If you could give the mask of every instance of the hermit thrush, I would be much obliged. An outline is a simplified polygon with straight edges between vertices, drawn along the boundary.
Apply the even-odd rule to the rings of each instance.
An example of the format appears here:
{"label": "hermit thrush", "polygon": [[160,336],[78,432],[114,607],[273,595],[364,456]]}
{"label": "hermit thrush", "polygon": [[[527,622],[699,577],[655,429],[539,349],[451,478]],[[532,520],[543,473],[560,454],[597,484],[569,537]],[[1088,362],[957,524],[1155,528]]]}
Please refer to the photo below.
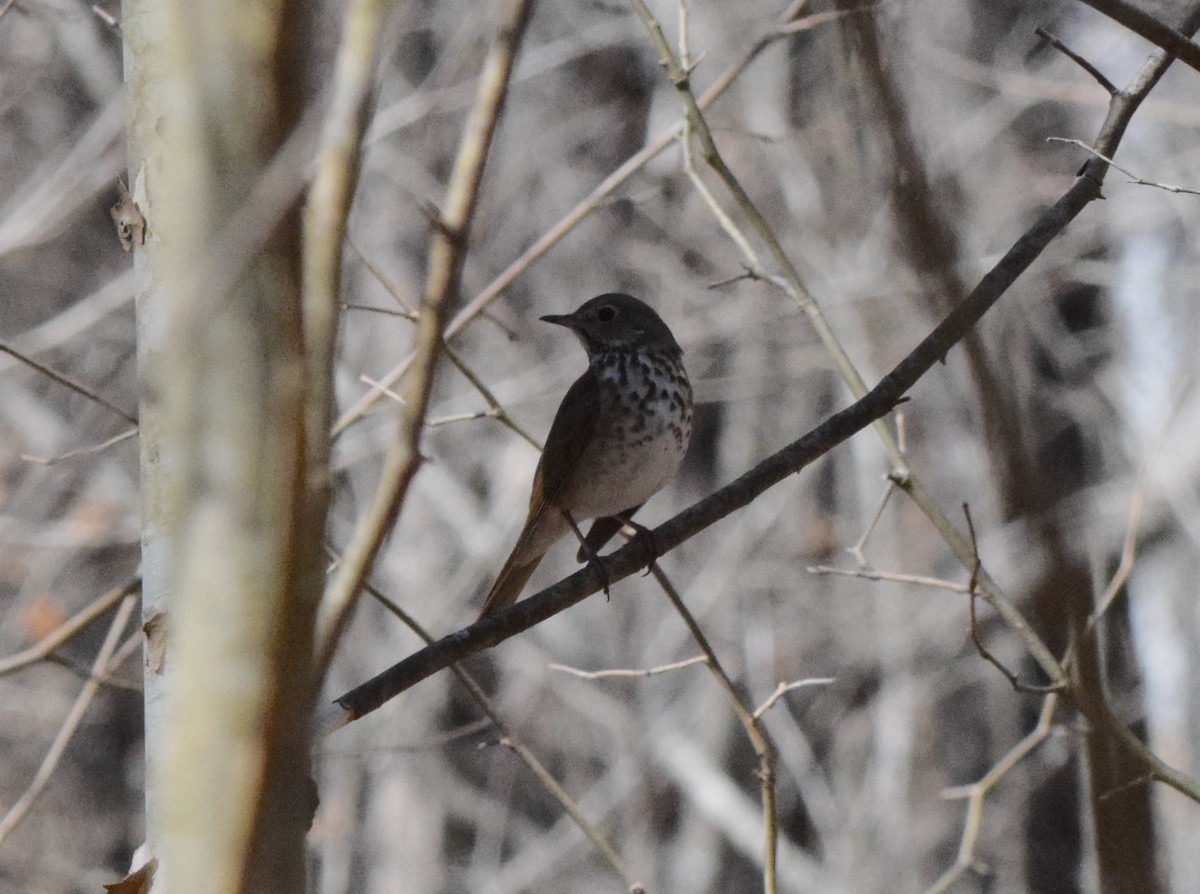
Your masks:
{"label": "hermit thrush", "polygon": [[484,603],[481,618],[514,603],[547,549],[586,519],[596,520],[580,547],[580,559],[591,558],[637,509],[675,474],[682,460],[691,435],[692,392],[682,361],[682,352],[668,327],[652,309],[638,299],[622,294],[605,294],[587,301],[572,314],[543,316],[542,320],[568,327],[577,335],[589,357],[588,369],[568,390],[552,423],[535,475],[527,518],[516,543]]}

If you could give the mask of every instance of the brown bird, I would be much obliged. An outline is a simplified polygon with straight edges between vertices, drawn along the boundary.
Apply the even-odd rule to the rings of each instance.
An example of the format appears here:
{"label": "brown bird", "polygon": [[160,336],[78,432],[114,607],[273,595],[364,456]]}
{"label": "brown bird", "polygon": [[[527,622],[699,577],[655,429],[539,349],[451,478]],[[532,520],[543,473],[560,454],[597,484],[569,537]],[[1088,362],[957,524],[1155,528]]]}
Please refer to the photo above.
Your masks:
{"label": "brown bird", "polygon": [[535,474],[527,519],[514,547],[484,603],[481,619],[515,602],[548,548],[572,530],[579,536],[578,521],[597,519],[580,545],[579,560],[592,559],[638,508],[677,472],[691,436],[692,392],[682,361],[682,351],[666,324],[647,304],[628,295],[612,293],[590,299],[572,314],[542,316],[544,321],[568,327],[576,334],[588,354],[589,368],[567,391],[552,424]]}

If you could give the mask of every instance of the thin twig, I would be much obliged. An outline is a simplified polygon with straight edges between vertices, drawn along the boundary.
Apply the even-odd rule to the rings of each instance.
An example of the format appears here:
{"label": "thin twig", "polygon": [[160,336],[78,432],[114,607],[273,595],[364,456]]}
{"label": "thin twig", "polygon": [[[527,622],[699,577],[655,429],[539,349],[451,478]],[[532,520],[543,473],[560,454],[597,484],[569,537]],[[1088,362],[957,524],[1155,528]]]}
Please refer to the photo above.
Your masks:
{"label": "thin twig", "polygon": [[141,651],[144,635],[139,631],[128,637],[111,659],[104,675],[98,677],[94,675],[93,671],[70,660],[54,654],[47,656],[47,663],[56,664],[68,670],[83,680],[94,680],[103,687],[116,690],[141,693],[144,689],[140,682],[130,682],[113,679],[116,671],[135,654]]}
{"label": "thin twig", "polygon": [[[685,125],[680,121],[666,129],[604,179],[458,312],[450,322],[444,333],[447,340],[452,339],[534,263],[554,247],[582,221],[608,200],[610,196],[650,161],[675,142]],[[793,20],[803,5],[793,2],[767,32],[757,38],[742,56],[721,73],[697,101],[701,109],[707,108],[737,80],[745,69],[773,44],[789,36],[788,28],[796,24]],[[369,391],[352,404],[336,422],[333,433],[336,437],[375,405],[381,395],[376,391]],[[391,387],[406,372],[413,359],[411,355],[394,366],[380,381]],[[814,16],[822,23],[833,20],[822,16]]]}
{"label": "thin twig", "polygon": [[794,690],[811,686],[829,685],[837,681],[832,677],[825,677],[821,678],[810,678],[793,681],[789,683],[780,682],[774,692],[758,708],[754,710],[752,715],[755,719],[759,719],[777,703],[785,694]]}
{"label": "thin twig", "polygon": [[706,664],[724,692],[732,709],[739,720],[758,759],[763,818],[763,889],[766,894],[775,894],[777,887],[776,861],[778,846],[778,822],[775,783],[774,747],[758,715],[742,702],[731,679],[724,669],[702,630],[665,573],[655,563],[650,566],[650,571],[704,655]]}
{"label": "thin twig", "polygon": [[596,671],[587,671],[567,665],[552,663],[547,666],[551,669],[565,672],[578,677],[589,680],[595,680],[615,678],[640,678],[652,676],[692,666],[699,663],[707,663],[707,658],[703,655],[698,655],[677,662],[645,669],[611,669]]}
{"label": "thin twig", "polygon": [[816,565],[805,568],[810,573],[821,575],[836,575],[859,578],[867,580],[893,582],[940,589],[960,593],[970,593],[968,585],[927,576],[880,571],[869,568],[845,569],[822,565]]}
{"label": "thin twig", "polygon": [[[691,117],[685,117],[679,139],[683,152],[684,169],[696,190],[707,205],[721,228],[729,237],[742,254],[748,270],[753,275],[762,274],[755,251],[705,183],[695,164],[693,148],[693,125]],[[691,62],[687,44],[687,31],[686,8],[681,2],[679,7],[680,29],[680,56],[682,69],[690,72],[693,67]]]}
{"label": "thin twig", "polygon": [[36,361],[8,345],[0,342],[0,351],[27,365],[41,373],[57,383],[81,395],[107,409],[136,427],[139,422],[136,417],[126,412],[99,395],[89,388],[54,370]]}
{"label": "thin twig", "polygon": [[352,303],[343,303],[341,306],[342,310],[350,310],[377,313],[404,319],[410,322],[415,322],[417,319],[417,313],[410,311],[398,310],[390,308],[383,308]]}
{"label": "thin twig", "polygon": [[1111,95],[1115,95],[1119,90],[1094,65],[1068,47],[1065,43],[1045,29],[1039,26],[1035,29],[1035,33],[1082,68],[1091,76]]}
{"label": "thin twig", "polygon": [[516,422],[483,381],[468,365],[458,352],[443,340],[442,349],[446,356],[456,368],[478,392],[490,406],[486,415],[499,421],[540,452],[542,443]]}
{"label": "thin twig", "polygon": [[134,437],[138,434],[138,428],[134,427],[118,434],[100,443],[76,449],[51,457],[40,457],[21,453],[21,458],[26,461],[41,465],[51,465],[83,455],[88,455],[100,452],[116,444]]}
{"label": "thin twig", "polygon": [[[546,791],[553,797],[593,844],[601,855],[622,879],[630,891],[644,891],[642,885],[633,879],[619,854],[594,824],[585,817],[579,807],[537,757],[513,732],[476,680],[457,664],[450,668],[499,733],[499,742],[514,752],[526,765]],[[368,582],[364,582],[364,589],[377,601],[427,643],[433,642],[432,637],[412,616]]]}
{"label": "thin twig", "polygon": [[429,418],[426,421],[426,427],[433,428],[449,424],[462,422],[477,421],[481,419],[497,418],[497,413],[491,409],[453,414],[439,417]]}
{"label": "thin twig", "polygon": [[1100,598],[1095,609],[1089,618],[1084,631],[1084,635],[1090,635],[1098,622],[1109,610],[1113,602],[1121,593],[1133,568],[1136,555],[1138,529],[1145,501],[1148,465],[1144,463],[1138,473],[1131,498],[1127,524],[1120,558],[1118,566]]}
{"label": "thin twig", "polygon": [[[480,394],[489,405],[490,411],[487,415],[496,419],[540,451],[542,444],[515,421],[483,381],[468,365],[462,356],[443,338],[440,349],[450,361]],[[403,308],[399,315],[416,320],[416,316],[397,285],[378,265],[374,264],[362,249],[352,242],[353,247],[369,271],[380,284]],[[373,386],[382,393],[393,395],[389,387],[382,382],[371,382]]]}
{"label": "thin twig", "polygon": [[349,245],[367,269],[377,281],[401,307],[401,314],[415,323],[419,317],[418,312],[406,298],[400,288],[366,252],[352,235],[347,240]]}
{"label": "thin twig", "polygon": [[[662,27],[642,0],[630,0],[659,51],[660,60],[683,102],[687,119],[698,136],[707,162],[725,184],[781,272],[779,277],[770,275],[753,256],[748,266],[763,278],[779,285],[805,314],[853,395],[860,400],[868,393],[865,382],[799,274],[767,220],[722,157],[702,112],[691,90],[688,74],[675,58],[663,34]],[[947,541],[964,567],[970,567],[970,551],[966,540],[927,493],[910,468],[895,436],[881,415],[871,422],[893,466],[889,477],[917,504]],[[990,577],[985,574],[980,576],[980,589],[985,599],[1024,640],[1027,648],[1048,676],[1057,681],[1063,676],[1050,650]],[[996,301],[1010,282],[1031,263],[1031,259],[1011,272],[1011,279],[1001,274],[1004,264],[998,265],[946,321],[965,311],[972,297],[979,297],[989,280],[1009,279],[989,301]],[[1074,210],[1070,215],[1056,222],[1046,243],[1079,211]],[[1007,256],[1013,259],[1018,247],[1029,248],[1019,243]],[[1048,212],[1040,223],[1049,223],[1050,216]]]}
{"label": "thin twig", "polygon": [[1114,161],[1080,140],[1057,137],[1048,137],[1046,141],[1065,143],[1079,147],[1127,176],[1130,184],[1149,186],[1173,193],[1179,194],[1200,195],[1200,190],[1171,185],[1144,179],[1134,174],[1119,165]]}
{"label": "thin twig", "polygon": [[119,33],[121,29],[120,21],[111,13],[101,7],[97,4],[92,4],[90,8],[93,13],[109,28]]}
{"label": "thin twig", "polygon": [[1108,800],[1129,790],[1140,787],[1156,780],[1153,774],[1145,774],[1133,778],[1123,784],[1108,789],[1098,794],[1097,799],[1102,802]]}
{"label": "thin twig", "polygon": [[865,547],[867,542],[881,519],[887,504],[895,488],[889,483],[886,487],[882,497],[870,522],[857,542],[851,547],[846,550],[854,557],[864,569],[868,564],[865,558]]}
{"label": "thin twig", "polygon": [[968,504],[964,502],[962,508],[966,523],[970,543],[974,558],[967,590],[969,602],[969,631],[972,642],[980,656],[994,666],[1007,680],[1015,691],[1038,694],[1046,694],[1060,691],[1066,687],[1066,682],[1057,681],[1047,686],[1040,686],[1022,683],[1015,673],[1011,671],[985,646],[979,633],[976,610],[976,602],[978,579],[982,569],[975,529]]}
{"label": "thin twig", "polygon": [[944,791],[943,796],[949,798],[967,797],[968,807],[956,860],[924,894],[943,894],[964,875],[976,866],[975,854],[982,825],[985,797],[1005,776],[1050,735],[1053,729],[1052,723],[1059,696],[1051,693],[1044,699],[1037,725],[986,772],[983,777],[971,785]]}
{"label": "thin twig", "polygon": [[389,388],[382,387],[380,383],[367,375],[364,374],[359,376],[359,380],[367,384],[374,386],[379,386],[381,393],[397,403],[404,406],[404,398],[397,392]]}

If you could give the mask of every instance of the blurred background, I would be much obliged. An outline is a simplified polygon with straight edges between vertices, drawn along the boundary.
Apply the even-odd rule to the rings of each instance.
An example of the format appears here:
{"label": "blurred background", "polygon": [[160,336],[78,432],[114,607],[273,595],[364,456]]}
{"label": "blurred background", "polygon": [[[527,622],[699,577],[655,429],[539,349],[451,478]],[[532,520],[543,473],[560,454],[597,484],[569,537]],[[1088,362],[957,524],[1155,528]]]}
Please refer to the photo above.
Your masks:
{"label": "blurred background", "polygon": [[[1097,630],[1097,665],[1114,710],[1177,770],[1200,774],[1200,621],[1195,585],[1200,565],[1200,400],[1195,383],[1200,227],[1198,198],[1135,183],[1112,171],[1102,201],[1088,208],[893,416],[914,473],[959,528],[969,502],[983,564],[1057,655],[1112,581],[1131,531],[1138,545],[1127,579]],[[1034,30],[1045,28],[1123,87],[1153,48],[1079,2],[797,3],[805,27],[778,34],[784,2],[699,0],[687,6],[694,87],[700,94],[774,34],[707,111],[719,148],[776,233],[869,385],[900,361],[1074,178],[1085,152],[1049,137],[1094,140],[1110,96]],[[1034,727],[1045,697],[1015,691],[972,645],[966,595],[901,575],[965,585],[968,576],[922,513],[886,480],[892,466],[869,430],[660,560],[750,708],[763,704],[781,682],[832,678],[785,694],[763,717],[777,751],[781,891],[924,892],[955,864],[968,807],[946,791],[979,780]],[[466,367],[537,441],[585,357],[568,334],[537,321],[605,291],[627,291],[654,304],[680,340],[699,404],[692,447],[680,476],[639,514],[657,524],[810,429],[852,398],[802,312],[773,284],[751,280],[672,144],[602,195],[553,247],[524,265],[452,343]],[[702,664],[656,674],[588,679],[564,670],[651,669],[694,657],[700,650],[652,578],[634,576],[470,663],[517,739],[536,754],[650,892],[737,892],[761,889],[762,820],[757,758],[724,692]],[[130,268],[108,213],[125,168],[121,33],[96,8],[69,0],[19,0],[0,12],[0,340],[135,416],[138,400]],[[310,836],[312,889],[321,892],[615,892],[626,886],[450,675],[444,672],[319,744],[316,760],[321,806]],[[482,192],[462,284],[462,304],[482,293],[622,164],[677,124],[681,106],[641,22],[620,2],[536,5]],[[337,392],[346,412],[408,355],[413,327],[396,312],[420,296],[431,203],[438,204],[496,16],[496,3],[408,0],[390,18],[347,255]],[[138,570],[138,454],[127,419],[0,352],[0,654],[14,655]],[[1104,890],[1200,891],[1200,809],[1095,736],[1069,706],[1059,706],[1051,733],[990,790],[959,892],[1092,892],[1115,849],[1139,885]],[[447,362],[439,372],[421,472],[371,581],[439,636],[471,622],[524,517],[537,450],[494,417],[481,390]],[[134,655],[92,703],[39,802],[0,846],[0,889],[43,894],[96,891],[122,874],[143,835],[140,668]],[[92,624],[45,660],[0,677],[0,808],[20,799],[64,721],[105,632]],[[1144,180],[1200,189],[1198,73],[1176,64],[1137,114],[1116,160]],[[371,496],[397,413],[387,398],[346,420],[336,442],[331,540],[344,544]],[[330,700],[418,648],[417,638],[365,596],[325,687]],[[1024,681],[1045,682],[1012,631],[980,605],[979,638]],[[573,546],[560,544],[537,571],[530,592],[575,569]],[[334,45],[340,9],[315,6],[314,25]],[[711,171],[700,173],[740,226],[745,220]],[[662,1],[652,7],[675,42],[679,8]],[[1143,4],[1170,24],[1184,4]],[[326,69],[301,73],[319,93]],[[817,565],[884,578],[813,572]]]}

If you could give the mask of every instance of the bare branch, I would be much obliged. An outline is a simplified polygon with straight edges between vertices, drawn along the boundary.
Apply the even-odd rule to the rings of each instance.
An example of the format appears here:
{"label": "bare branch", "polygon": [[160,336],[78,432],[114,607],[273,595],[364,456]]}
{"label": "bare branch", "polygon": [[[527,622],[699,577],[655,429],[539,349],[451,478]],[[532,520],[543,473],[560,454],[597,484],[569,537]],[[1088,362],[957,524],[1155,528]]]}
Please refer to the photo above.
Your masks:
{"label": "bare branch", "polygon": [[[366,125],[383,22],[390,5],[380,0],[354,0],[346,11],[335,68],[331,101],[323,126],[314,175],[304,208],[301,289],[305,374],[308,397],[304,406],[304,433],[308,474],[307,486],[317,510],[314,517],[324,520],[329,501],[330,425],[333,413],[333,367],[342,271],[342,257],[348,218],[358,180],[360,155]],[[324,600],[319,608],[315,643],[318,680],[324,670],[357,590],[341,593],[341,601],[331,609]]]}
{"label": "bare branch", "polygon": [[123,632],[137,604],[137,597],[133,592],[126,592],[93,663],[92,676],[85,683],[25,792],[0,820],[0,843],[4,840],[25,817],[40,795],[52,776],[64,751],[78,729],[84,715],[101,686],[111,659]]}
{"label": "bare branch", "polygon": [[[469,366],[460,354],[443,338],[441,345],[442,352],[489,404],[490,412],[484,414],[499,421],[540,451],[542,445],[514,420],[483,381]],[[404,310],[391,312],[416,322],[417,316],[396,284],[351,240],[352,246],[374,278],[384,287]],[[388,385],[371,380],[367,382],[381,393],[398,398]],[[389,313],[383,309],[368,308],[377,312]]]}
{"label": "bare branch", "polygon": [[1177,30],[1165,24],[1146,12],[1122,0],[1080,0],[1085,4],[1102,13],[1160,48],[1186,65],[1200,71],[1200,46],[1188,37],[1193,31],[1184,26]]}
{"label": "bare branch", "polygon": [[975,854],[982,825],[984,801],[988,793],[1016,766],[1049,736],[1053,729],[1053,718],[1058,702],[1058,695],[1050,694],[1044,700],[1037,725],[998,761],[981,779],[971,785],[949,790],[943,793],[946,798],[968,798],[968,807],[956,860],[924,894],[943,894],[951,888],[955,882],[977,865]]}
{"label": "bare branch", "polygon": [[136,577],[123,585],[113,588],[93,601],[34,645],[0,661],[0,676],[9,674],[42,660],[68,641],[125,597],[138,592],[141,585],[140,577]]}
{"label": "bare branch", "polygon": [[[580,808],[528,746],[517,737],[477,681],[462,668],[456,665],[450,668],[500,734],[499,743],[513,751],[525,764],[542,786],[557,802],[589,839],[630,891],[642,891],[642,887],[630,874],[622,859],[596,826],[584,816]],[[369,583],[364,583],[364,589],[377,601],[427,643],[432,643],[432,638],[415,619]]]}
{"label": "bare branch", "polygon": [[1048,137],[1046,141],[1065,143],[1077,146],[1090,154],[1094,157],[1106,163],[1127,176],[1131,184],[1148,186],[1179,194],[1200,195],[1200,190],[1171,185],[1143,179],[1117,164],[1110,158],[1100,153],[1083,142],[1075,139],[1056,137]]}
{"label": "bare branch", "polygon": [[85,397],[117,415],[132,425],[137,426],[138,422],[136,417],[126,412],[99,395],[88,387],[79,383],[62,373],[56,371],[36,361],[8,345],[0,341],[0,351],[29,366],[59,384]]}
{"label": "bare branch", "polygon": [[811,686],[829,685],[837,681],[832,677],[823,677],[821,678],[811,678],[799,680],[788,683],[779,683],[776,689],[768,699],[753,712],[753,717],[758,720],[768,711],[787,693],[794,690]]}
{"label": "bare branch", "polygon": [[[450,339],[459,332],[536,261],[548,252],[642,168],[676,140],[684,127],[681,121],[666,129],[604,179],[586,196],[460,310],[446,327],[445,338]],[[787,37],[789,25],[794,25],[795,3],[784,14],[767,32],[756,39],[745,53],[722,73],[696,102],[701,109],[707,108],[731,86],[746,68],[776,42]],[[356,421],[374,405],[380,396],[378,391],[370,391],[363,395],[341,415],[334,427],[335,437]],[[390,387],[406,372],[414,359],[410,355],[392,368],[380,381]]]}
{"label": "bare branch", "polygon": [[617,678],[640,678],[653,676],[707,662],[706,656],[698,655],[690,658],[668,664],[645,669],[612,669],[596,671],[587,671],[566,665],[555,663],[549,665],[550,669],[561,671],[588,680],[595,680]]}
{"label": "bare branch", "polygon": [[734,713],[738,718],[757,757],[763,816],[763,887],[765,894],[775,894],[777,885],[778,819],[775,783],[775,748],[761,722],[760,714],[751,710],[742,702],[733,683],[699,625],[668,578],[655,563],[650,566],[651,572],[705,656],[705,662],[723,690]]}
{"label": "bare branch", "polygon": [[995,667],[1007,680],[1015,691],[1043,694],[1061,691],[1066,687],[1066,683],[1060,680],[1048,686],[1036,686],[1022,683],[983,643],[979,634],[976,611],[976,602],[978,579],[983,567],[979,555],[975,530],[968,503],[964,503],[962,507],[966,522],[970,542],[974,558],[967,590],[969,598],[969,628],[971,640],[979,655]]}
{"label": "bare branch", "polygon": [[1088,61],[1072,50],[1058,38],[1042,27],[1035,28],[1035,33],[1082,68],[1090,75],[1111,95],[1115,95],[1118,90],[1107,77]]}
{"label": "bare branch", "polygon": [[[771,226],[721,155],[699,105],[691,91],[689,75],[676,60],[658,22],[642,0],[630,0],[660,53],[660,60],[684,104],[687,121],[697,134],[706,161],[722,180],[757,235],[762,240],[780,273],[778,277],[768,274],[753,257],[750,266],[761,277],[779,285],[805,314],[854,397],[861,399],[867,392],[866,383],[828,322],[817,301],[802,280]],[[967,541],[927,493],[917,476],[912,472],[897,439],[880,414],[870,421],[893,466],[889,477],[914,501],[939,531],[964,567],[970,567],[971,555]],[[986,600],[1025,641],[1025,645],[1049,677],[1058,680],[1062,674],[1052,653],[992,579],[985,574],[980,577],[980,588]],[[1054,222],[1054,231],[1018,265],[1006,282],[996,282],[997,292],[987,300],[994,303],[1017,276],[1080,209],[1081,205]],[[1002,276],[998,265],[960,306],[955,313],[964,311],[973,298],[978,299],[989,278]],[[955,345],[971,329],[970,324],[954,340]],[[904,399],[898,394],[892,406]],[[729,227],[729,219],[725,217],[722,225]],[[1015,246],[1007,257],[1014,258]],[[1049,222],[1048,213],[1041,221]],[[1095,183],[1097,197],[1100,183]],[[749,245],[744,239],[739,245]]]}
{"label": "bare branch", "polygon": [[889,484],[886,488],[869,523],[857,542],[847,550],[859,563],[864,569],[868,564],[865,558],[865,550],[866,544],[882,516],[895,488]]}
{"label": "bare branch", "polygon": [[27,461],[41,465],[52,465],[76,457],[101,452],[111,446],[137,436],[138,428],[134,427],[118,434],[99,443],[79,448],[51,457],[44,457],[22,454],[21,458]]}
{"label": "bare branch", "polygon": [[1124,587],[1133,568],[1136,555],[1138,529],[1145,503],[1147,468],[1144,464],[1138,474],[1130,504],[1127,525],[1120,558],[1117,568],[1097,603],[1096,607],[1085,628],[1085,635],[1090,635],[1098,622],[1107,612]]}
{"label": "bare branch", "polygon": [[869,568],[845,569],[821,565],[806,567],[808,572],[819,575],[837,575],[875,581],[883,581],[900,583],[946,590],[959,593],[970,593],[968,585],[926,576],[880,571]]}
{"label": "bare branch", "polygon": [[406,406],[401,421],[401,433],[390,445],[374,498],[345,552],[345,559],[327,588],[319,610],[317,634],[317,667],[321,675],[328,667],[341,632],[380,545],[395,522],[420,460],[419,446],[442,339],[443,320],[449,304],[454,300],[483,169],[503,107],[513,66],[528,19],[531,0],[510,0],[495,40],[481,72],[477,102],[466,124],[438,226],[432,230],[427,277],[421,301],[415,348],[416,361],[403,396]]}

